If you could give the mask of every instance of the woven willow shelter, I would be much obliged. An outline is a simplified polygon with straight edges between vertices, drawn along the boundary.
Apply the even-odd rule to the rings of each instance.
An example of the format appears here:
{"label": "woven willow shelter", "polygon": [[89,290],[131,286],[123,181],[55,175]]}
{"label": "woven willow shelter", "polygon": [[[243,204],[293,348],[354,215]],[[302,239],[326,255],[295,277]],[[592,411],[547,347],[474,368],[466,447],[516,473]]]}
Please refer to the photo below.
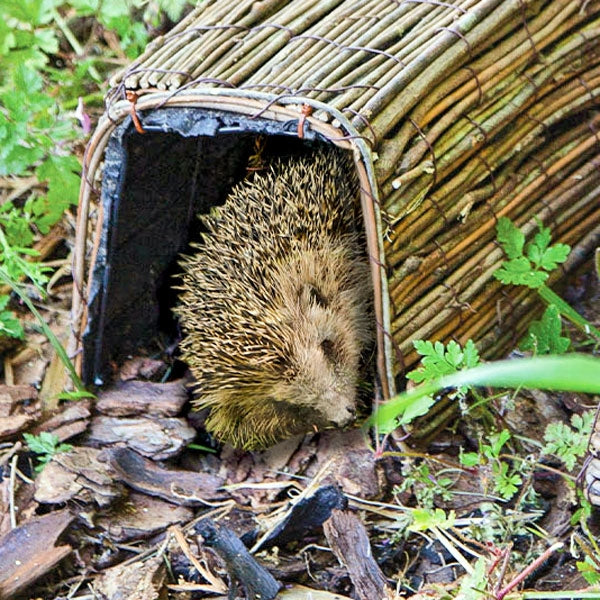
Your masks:
{"label": "woven willow shelter", "polygon": [[378,342],[378,370],[386,397],[394,392],[395,379],[416,361],[412,339],[476,339],[483,356],[509,348],[517,341],[537,307],[535,297],[524,288],[503,286],[492,277],[504,255],[494,240],[498,216],[509,216],[529,237],[536,229],[536,218],[552,228],[553,239],[575,247],[562,272],[573,270],[600,240],[600,2],[584,0],[403,0],[270,0],[208,1],[192,12],[167,35],[154,41],[140,58],[112,79],[105,111],[86,153],[79,212],[74,307],[75,332],[71,349],[87,382],[104,376],[111,361],[149,342],[158,329],[162,311],[156,300],[165,269],[176,260],[195,214],[222,200],[233,183],[242,178],[257,134],[296,145],[333,144],[354,152],[373,279]]}

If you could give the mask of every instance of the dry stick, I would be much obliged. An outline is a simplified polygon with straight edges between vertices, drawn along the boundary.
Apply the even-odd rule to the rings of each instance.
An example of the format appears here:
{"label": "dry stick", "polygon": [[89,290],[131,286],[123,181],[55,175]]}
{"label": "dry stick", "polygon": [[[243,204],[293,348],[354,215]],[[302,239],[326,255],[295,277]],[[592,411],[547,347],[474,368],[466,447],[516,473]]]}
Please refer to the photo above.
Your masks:
{"label": "dry stick", "polygon": [[289,40],[294,35],[304,31],[316,22],[318,23],[327,12],[335,9],[341,0],[329,0],[325,2],[314,0],[309,5],[304,5],[300,11],[292,2],[288,10],[284,10],[273,17],[273,23],[279,27],[268,27],[268,23],[264,24],[265,28],[253,31],[248,34],[236,52],[232,52],[226,59],[220,61],[210,73],[210,76],[229,79],[237,85],[249,77],[281,49]]}
{"label": "dry stick", "polygon": [[[226,56],[236,55],[235,49],[241,42],[245,42],[247,38],[261,39],[261,37],[267,37],[272,34],[267,28],[263,29],[258,32],[252,32],[250,28],[263,24],[267,17],[271,17],[277,8],[276,3],[269,3],[265,4],[251,3],[250,13],[240,16],[236,13],[227,16],[227,22],[235,25],[237,29],[228,29],[218,30],[206,36],[206,43],[199,50],[203,59],[192,71],[191,78],[196,79],[200,77],[224,78],[216,74],[227,62]],[[287,22],[285,18],[282,18],[283,25]],[[250,51],[251,46],[245,48]],[[246,27],[248,31],[243,33]]]}
{"label": "dry stick", "polygon": [[205,580],[211,584],[212,591],[216,593],[224,593],[227,591],[227,587],[221,579],[214,576],[210,570],[204,567],[192,553],[183,533],[181,529],[178,525],[174,525],[170,529],[184,554],[194,566],[198,572]]}
{"label": "dry stick", "polygon": [[[362,65],[352,73],[360,77],[360,81],[376,82],[379,89],[392,84],[394,80],[406,74],[412,69],[417,67],[416,71],[410,77],[417,76],[425,65],[418,66],[423,47],[427,45],[435,48],[439,45],[439,41],[445,34],[443,27],[451,26],[454,21],[454,11],[449,11],[444,8],[438,7],[434,9],[428,9],[421,19],[418,10],[411,11],[406,17],[407,23],[400,23],[398,27],[410,28],[405,36],[401,35],[399,41],[388,50],[401,62],[391,66],[385,62],[373,69],[368,65]],[[375,92],[360,94],[355,91],[350,91],[330,103],[336,108],[348,107],[358,112],[375,96]]]}
{"label": "dry stick", "polygon": [[[460,118],[467,113],[468,108],[473,107],[479,98],[479,92],[470,94],[465,100],[446,113],[427,133],[427,141],[421,140],[407,152],[402,161],[402,169],[407,171],[388,185],[389,190],[393,186],[402,185],[404,180],[414,179],[410,170],[435,142],[439,140],[434,147],[436,155],[440,156],[445,152],[462,137],[466,137],[480,128],[493,135],[494,122],[486,122],[480,108],[469,114],[469,121],[466,122]],[[496,100],[485,110],[496,113],[495,121],[501,115],[500,111],[496,112],[497,108],[508,109],[509,114],[505,116],[507,123],[511,113],[517,114],[525,109],[527,102],[518,105],[518,97],[514,99],[510,97],[511,91],[514,96],[525,94],[530,101],[537,101],[542,94],[543,81],[533,81],[535,88],[527,81],[517,78],[519,72],[513,71],[488,82],[488,86],[495,82],[496,87],[489,87],[482,96],[483,100],[492,99]],[[540,69],[546,81],[551,81],[555,71],[561,66],[558,60],[553,61],[554,69],[544,67]],[[495,89],[501,90],[512,77],[513,84],[503,92],[503,97],[499,97]],[[497,122],[495,127],[500,128],[505,123]],[[532,80],[531,74],[527,74],[528,80]],[[557,85],[553,81],[550,90]],[[473,127],[475,121],[478,127]]]}
{"label": "dry stick", "polygon": [[495,600],[502,600],[508,593],[522,582],[555,553],[556,551],[565,545],[561,542],[556,542],[536,559],[506,586],[496,594]]}
{"label": "dry stick", "polygon": [[[454,145],[448,153],[442,155],[443,147],[439,154],[436,150],[436,177],[442,180],[446,174],[455,169],[477,152],[490,138],[503,128],[517,113],[524,110],[534,102],[537,89],[528,84],[508,103],[503,106],[489,120],[475,124],[470,120],[465,120],[468,124],[465,128],[465,136],[457,143],[453,139],[445,142],[446,146]],[[595,98],[590,95],[590,90],[600,90],[600,75],[596,76],[596,68],[589,73],[591,78],[585,87],[577,80],[569,83],[570,93],[558,89],[543,100],[553,107],[553,111],[545,110],[555,121],[569,112],[580,110],[583,106],[595,103]],[[392,194],[386,194],[386,188],[382,189],[384,197],[388,197],[387,210],[393,214],[400,210],[411,210],[415,203],[427,190],[422,187],[431,181],[431,175],[421,175],[416,181]],[[519,117],[525,128],[531,130],[540,126],[538,121],[543,121],[545,115],[543,113],[536,117],[526,115]],[[515,145],[507,158],[520,147]],[[395,203],[396,197],[402,201]]]}
{"label": "dry stick", "polygon": [[14,529],[17,527],[16,513],[15,496],[16,474],[17,468],[18,454],[16,454],[11,458],[11,463],[9,483],[9,508],[11,528]]}
{"label": "dry stick", "polygon": [[[379,84],[375,71],[383,64],[391,65],[401,63],[400,59],[395,57],[396,52],[394,47],[389,47],[388,37],[391,26],[396,22],[399,28],[398,15],[409,9],[406,5],[386,15],[382,14],[375,25],[365,22],[362,28],[357,31],[358,36],[343,41],[333,36],[330,36],[334,44],[340,42],[352,48],[333,51],[334,46],[330,44],[324,50],[328,53],[321,62],[313,65],[312,71],[304,82],[304,85],[317,87],[348,86],[355,84]],[[326,97],[322,94],[317,94],[317,99],[324,101]],[[371,48],[373,52],[357,49],[362,48]],[[354,92],[347,92],[340,97],[344,97]],[[365,73],[371,76],[364,77]]]}
{"label": "dry stick", "polygon": [[[525,32],[512,35],[497,48],[493,48],[483,57],[444,81],[411,112],[411,119],[423,127],[441,114],[441,119],[427,132],[428,143],[433,143],[446,127],[450,125],[469,109],[493,97],[495,87],[505,81],[533,56],[534,52]],[[428,146],[422,142],[418,142],[417,146],[404,155],[404,150],[415,133],[414,125],[407,121],[395,138],[386,143],[381,153],[381,162],[384,166],[378,172],[380,181],[384,182],[391,176],[399,160],[403,157],[401,169],[408,169],[416,163],[416,159],[428,150]],[[536,46],[543,49],[561,33],[561,28],[553,29],[556,25],[552,22],[536,34],[542,39],[535,39]],[[467,80],[457,91],[446,93],[462,80]],[[451,109],[450,106],[455,102],[459,103]],[[545,14],[539,17],[540,22],[545,22],[542,18]],[[559,21],[563,15],[559,15],[555,20]]]}
{"label": "dry stick", "polygon": [[[182,48],[190,46],[196,48],[208,37],[203,35],[203,40],[196,39],[203,32],[194,30],[199,21],[203,27],[214,27],[220,19],[226,16],[221,5],[221,11],[216,10],[218,5],[201,10],[196,9],[171,30],[167,36],[160,38],[160,46],[157,50],[156,41],[150,43],[143,54],[131,65],[124,71],[111,78],[110,82],[111,86],[117,86],[122,79],[128,88],[148,86],[148,82],[143,73],[131,75],[129,73],[133,67],[137,69],[161,68],[161,65]],[[252,6],[251,0],[247,0],[238,5],[240,8]]]}
{"label": "dry stick", "polygon": [[[548,167],[537,161],[532,160],[519,171],[520,182],[518,184],[510,166],[502,173],[497,175],[491,187],[494,194],[483,204],[472,210],[467,220],[451,230],[446,225],[450,220],[451,213],[441,204],[434,203],[434,209],[427,211],[428,219],[423,222],[423,227],[419,229],[420,222],[418,220],[407,229],[397,228],[394,234],[402,239],[411,240],[410,244],[395,251],[393,245],[387,252],[389,265],[395,265],[416,253],[445,252],[455,244],[457,237],[465,237],[478,227],[480,222],[490,215],[490,209],[498,210],[508,203],[511,197],[521,192],[535,179],[547,172]],[[544,187],[540,185],[528,196],[528,202],[534,202],[542,195],[547,193]],[[595,171],[593,164],[588,164],[577,176],[585,178]],[[433,262],[429,268],[422,264],[419,270],[421,274],[434,271],[435,265]],[[561,189],[572,189],[567,183],[562,182],[556,190],[550,190],[550,194],[557,193]],[[569,169],[579,168],[579,163],[586,159],[583,154],[578,161],[570,163]],[[554,156],[553,162],[572,149],[568,145],[564,150]],[[430,247],[434,235],[439,252]],[[407,282],[403,281],[404,296],[408,295]],[[443,210],[447,220],[440,218],[440,210]],[[431,200],[439,194],[437,192],[430,196]],[[506,177],[509,182],[503,184]],[[551,181],[544,181],[548,186]],[[443,226],[447,230],[444,234]],[[463,194],[465,191],[458,188]],[[473,243],[478,243],[476,238]],[[396,278],[391,279],[396,283]]]}
{"label": "dry stick", "polygon": [[[514,288],[519,291],[515,292],[493,279],[482,292],[468,293],[474,297],[473,304],[469,306],[469,313],[472,309],[477,312],[464,318],[454,316],[443,320],[440,328],[430,320],[409,339],[402,341],[397,333],[395,337],[401,348],[406,352],[405,361],[407,365],[412,363],[411,354],[409,350],[411,339],[422,339],[431,337],[431,333],[435,332],[435,339],[444,339],[452,335],[464,342],[469,338],[478,339],[494,324],[496,308],[494,299],[502,295],[513,296],[508,320],[513,319],[514,306],[520,304],[525,307],[533,302],[537,307],[540,303],[539,296],[526,288]],[[585,218],[584,213],[574,215],[570,221],[581,222],[580,226],[566,230],[566,236],[557,236],[557,241],[564,243],[570,243],[574,245],[569,264],[564,268],[570,270],[578,266],[600,235],[600,208],[595,208],[595,204],[590,204],[586,208],[594,207],[594,212]],[[555,281],[560,277],[561,273],[557,271],[551,276],[551,281]],[[600,190],[594,193],[596,201],[600,194]],[[485,284],[486,273],[480,278]],[[472,286],[475,290],[482,286],[477,284]],[[492,267],[491,272],[495,271],[499,265]],[[402,336],[407,333],[402,331]]]}
{"label": "dry stick", "polygon": [[[265,65],[252,76],[250,81],[256,82],[265,81],[266,77],[274,83],[280,83],[292,87],[319,87],[324,88],[342,83],[339,78],[328,78],[327,74],[334,70],[336,65],[344,64],[348,59],[348,53],[328,42],[315,39],[298,38],[293,40],[296,45],[288,50],[286,60],[289,64],[286,68],[272,74],[273,65],[269,63]],[[384,17],[377,21],[375,25],[368,21],[357,20],[348,24],[344,19],[337,23],[333,29],[319,27],[303,34],[308,37],[312,35],[322,37],[342,46],[348,45],[359,46],[372,45],[368,42],[378,32],[389,17]],[[298,70],[298,61],[293,59],[298,56],[303,56],[303,63]],[[393,6],[389,6],[384,10],[394,10]]]}
{"label": "dry stick", "polygon": [[[579,2],[561,0],[563,2],[552,2],[546,11],[529,24],[531,39],[522,28],[518,32],[514,33],[497,48],[492,49],[487,55],[470,65],[476,73],[482,88],[489,87],[488,81],[495,79],[500,74],[506,75],[514,71],[529,61],[534,52],[530,42],[533,40],[538,50],[543,50],[558,39],[562,35],[581,21],[581,16],[571,16],[579,10]],[[478,82],[471,77],[467,82],[446,96],[425,113],[419,123],[425,125],[431,122],[441,115],[446,113],[451,106],[472,93],[478,91]]]}
{"label": "dry stick", "polygon": [[[597,141],[595,136],[591,136],[581,143],[575,148],[548,168],[546,172],[528,185],[499,210],[494,218],[489,218],[481,223],[478,229],[471,234],[460,240],[454,247],[449,249],[445,255],[445,260],[456,258],[463,254],[469,247],[491,231],[499,217],[510,213],[521,204],[527,203],[528,197],[536,191],[543,184],[545,179],[554,174],[582,154],[594,146]],[[436,256],[427,258],[422,266],[424,271],[432,263],[437,262],[438,258]]]}

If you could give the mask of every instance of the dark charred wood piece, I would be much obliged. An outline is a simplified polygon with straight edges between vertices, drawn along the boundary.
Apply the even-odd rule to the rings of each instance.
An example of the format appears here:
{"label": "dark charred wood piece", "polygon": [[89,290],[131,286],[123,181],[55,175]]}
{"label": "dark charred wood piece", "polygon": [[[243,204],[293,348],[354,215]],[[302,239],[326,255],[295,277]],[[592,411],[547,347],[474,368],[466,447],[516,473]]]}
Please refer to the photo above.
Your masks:
{"label": "dark charred wood piece", "polygon": [[282,547],[293,541],[301,540],[307,535],[320,529],[324,522],[330,518],[333,510],[346,508],[347,500],[339,488],[335,485],[326,485],[319,488],[311,495],[302,499],[293,505],[282,520],[265,539],[261,541],[260,548],[266,548],[277,546]]}
{"label": "dark charred wood piece", "polygon": [[281,586],[268,571],[256,562],[239,538],[228,528],[209,519],[199,521],[195,528],[196,533],[201,536],[204,541],[204,545],[214,550],[224,562],[230,578],[230,589],[229,598],[233,599],[235,592],[235,585],[238,581],[245,590],[246,596],[249,600],[274,600]]}

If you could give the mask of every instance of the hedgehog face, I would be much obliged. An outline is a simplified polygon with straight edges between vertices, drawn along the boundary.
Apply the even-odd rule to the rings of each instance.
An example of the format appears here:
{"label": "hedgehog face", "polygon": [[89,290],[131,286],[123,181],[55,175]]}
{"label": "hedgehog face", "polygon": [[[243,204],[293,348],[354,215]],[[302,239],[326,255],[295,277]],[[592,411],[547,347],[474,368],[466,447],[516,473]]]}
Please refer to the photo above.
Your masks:
{"label": "hedgehog face", "polygon": [[301,409],[309,409],[311,422],[304,426],[329,427],[344,427],[354,420],[356,412],[356,388],[361,349],[361,335],[353,326],[357,319],[349,319],[348,307],[340,303],[340,297],[329,298],[327,292],[312,283],[305,283],[300,288],[290,325],[291,339],[289,358],[292,378],[278,385],[274,395]]}

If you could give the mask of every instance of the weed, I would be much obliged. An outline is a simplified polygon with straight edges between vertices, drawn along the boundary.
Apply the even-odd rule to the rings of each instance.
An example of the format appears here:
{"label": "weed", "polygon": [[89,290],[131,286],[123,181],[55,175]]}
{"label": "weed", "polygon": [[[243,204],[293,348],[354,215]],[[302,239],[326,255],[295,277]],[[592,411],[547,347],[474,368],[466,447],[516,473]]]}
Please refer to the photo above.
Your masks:
{"label": "weed", "polygon": [[563,461],[567,470],[572,471],[576,464],[578,459],[582,458],[586,453],[595,415],[595,411],[587,411],[581,415],[575,414],[571,416],[571,426],[561,422],[554,422],[547,425],[544,435],[544,440],[546,443],[542,450],[543,454],[553,454]]}
{"label": "weed", "polygon": [[72,445],[60,443],[58,436],[48,432],[42,432],[38,436],[26,433],[22,434],[28,446],[30,451],[36,454],[39,463],[35,469],[37,472],[41,471],[52,458],[56,454],[60,452],[66,452],[72,449]]}
{"label": "weed", "polygon": [[[552,270],[567,259],[571,248],[565,244],[550,245],[551,238],[550,229],[545,227],[538,219],[539,231],[529,243],[525,244],[525,234],[506,217],[500,217],[497,226],[497,238],[508,259],[494,273],[495,278],[506,284],[523,285],[536,290],[542,299],[556,311],[576,325],[587,335],[592,335],[600,342],[600,331],[584,318],[545,284]],[[556,318],[553,312],[546,316],[546,323],[530,326],[527,345],[534,346],[541,344],[537,336],[543,337],[548,345],[552,343],[553,349],[566,349],[564,339],[560,337],[560,327],[557,331]]]}

